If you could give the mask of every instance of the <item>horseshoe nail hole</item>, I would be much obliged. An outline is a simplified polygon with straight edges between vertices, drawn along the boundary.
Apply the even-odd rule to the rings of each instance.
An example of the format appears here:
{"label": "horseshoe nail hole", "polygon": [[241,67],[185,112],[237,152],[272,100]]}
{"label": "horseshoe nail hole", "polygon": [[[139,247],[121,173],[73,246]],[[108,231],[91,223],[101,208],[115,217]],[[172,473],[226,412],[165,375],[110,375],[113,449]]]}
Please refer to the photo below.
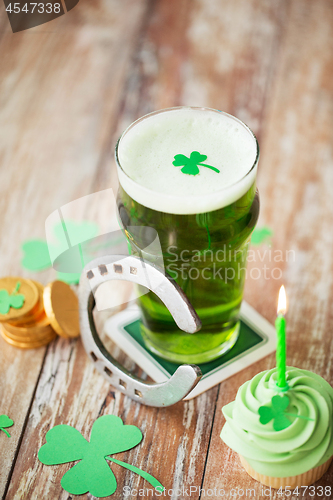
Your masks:
{"label": "horseshoe nail hole", "polygon": [[131,266],[130,269],[130,274],[136,275],[137,273],[137,268]]}
{"label": "horseshoe nail hole", "polygon": [[104,265],[99,265],[98,267],[99,271],[102,276],[108,274],[108,271],[106,266]]}
{"label": "horseshoe nail hole", "polygon": [[125,390],[127,387],[127,386],[126,382],[122,381],[124,380],[119,379],[119,385],[123,387]]}
{"label": "horseshoe nail hole", "polygon": [[98,358],[97,357],[94,352],[90,352],[90,355],[94,362],[96,362]]}
{"label": "horseshoe nail hole", "polygon": [[89,270],[87,273],[87,277],[88,279],[92,279],[94,276],[94,275],[93,271]]}
{"label": "horseshoe nail hole", "polygon": [[122,265],[116,264],[114,264],[113,267],[114,267],[114,271],[117,273],[122,273],[123,271],[123,269]]}
{"label": "horseshoe nail hole", "polygon": [[105,367],[104,366],[104,371],[107,375],[111,377],[113,374],[111,370],[109,368]]}
{"label": "horseshoe nail hole", "polygon": [[142,391],[140,391],[136,389],[135,388],[135,392],[134,390],[136,396],[140,397],[141,399],[143,397],[142,393],[140,392]]}

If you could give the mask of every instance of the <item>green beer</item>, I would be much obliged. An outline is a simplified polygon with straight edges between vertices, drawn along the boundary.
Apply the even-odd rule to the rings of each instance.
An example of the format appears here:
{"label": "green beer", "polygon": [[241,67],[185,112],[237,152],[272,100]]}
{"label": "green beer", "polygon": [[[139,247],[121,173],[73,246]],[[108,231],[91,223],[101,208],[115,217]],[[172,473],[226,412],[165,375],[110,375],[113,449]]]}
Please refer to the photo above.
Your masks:
{"label": "green beer", "polygon": [[239,313],[245,280],[247,253],[251,235],[259,215],[259,200],[256,188],[256,172],[258,157],[258,146],[254,135],[243,123],[227,114],[205,108],[174,108],[147,115],[128,128],[118,142],[116,153],[120,186],[118,197],[119,216],[131,247],[131,252],[155,263],[158,258],[147,236],[147,228],[158,234],[165,271],[179,284],[191,302],[202,322],[202,330],[192,335],[178,329],[170,313],[156,295],[151,292],[141,295],[139,301],[142,312],[142,335],[148,348],[163,358],[176,362],[201,363],[214,359],[229,350],[237,340],[239,327]]}

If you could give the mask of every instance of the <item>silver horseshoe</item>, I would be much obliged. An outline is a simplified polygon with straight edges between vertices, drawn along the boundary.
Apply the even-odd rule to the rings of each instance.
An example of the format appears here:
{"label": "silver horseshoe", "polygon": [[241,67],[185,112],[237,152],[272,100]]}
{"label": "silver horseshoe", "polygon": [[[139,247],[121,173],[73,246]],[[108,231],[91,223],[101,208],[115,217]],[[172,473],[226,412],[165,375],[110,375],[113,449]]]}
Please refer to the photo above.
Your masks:
{"label": "silver horseshoe", "polygon": [[149,383],[143,381],[129,372],[115,360],[105,348],[100,339],[96,329],[92,313],[95,303],[94,294],[100,285],[111,280],[121,280],[130,281],[145,286],[155,293],[164,303],[169,310],[179,328],[189,333],[194,333],[202,328],[201,322],[189,300],[177,283],[157,266],[135,256],[115,255],[96,258],[86,265],[81,276],[79,290],[80,325],[82,340],[86,351],[98,371],[116,388],[133,399],[148,406],[163,407],[172,405],[183,399],[198,383],[202,375],[200,368],[196,365],[186,364],[179,366],[170,379],[162,383]]}

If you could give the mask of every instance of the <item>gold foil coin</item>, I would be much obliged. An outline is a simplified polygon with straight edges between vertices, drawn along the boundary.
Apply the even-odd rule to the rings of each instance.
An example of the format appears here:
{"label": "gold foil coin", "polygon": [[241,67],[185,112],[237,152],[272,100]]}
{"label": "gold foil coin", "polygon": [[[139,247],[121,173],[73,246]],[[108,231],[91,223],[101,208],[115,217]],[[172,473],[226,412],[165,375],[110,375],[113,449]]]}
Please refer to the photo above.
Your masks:
{"label": "gold foil coin", "polygon": [[79,316],[79,310],[78,299],[74,291],[65,283],[61,281],[54,281],[46,286],[44,290],[44,305],[45,311],[50,321],[52,327],[61,337],[76,337],[80,335]]}
{"label": "gold foil coin", "polygon": [[[28,318],[38,303],[39,298],[39,294],[37,286],[33,282],[32,280],[15,277],[5,277],[0,279],[0,290],[6,290],[10,296],[23,295],[24,299],[23,306],[19,308],[10,307],[8,312],[5,314],[0,314],[0,322],[6,322],[10,321],[12,324],[16,321],[23,321]],[[16,293],[14,293],[16,287],[19,282],[20,286]]]}
{"label": "gold foil coin", "polygon": [[16,347],[24,349],[29,349],[41,347],[50,343],[56,336],[56,334],[52,329],[50,334],[47,335],[42,338],[33,340],[33,339],[22,340],[18,340],[12,337],[3,325],[1,325],[0,333],[6,342]]}
{"label": "gold foil coin", "polygon": [[45,336],[55,333],[50,324],[50,320],[45,313],[38,321],[33,324],[26,326],[15,326],[8,323],[2,325],[8,335],[17,340],[24,340],[28,339],[36,340]]}
{"label": "gold foil coin", "polygon": [[16,319],[6,322],[6,324],[10,324],[16,326],[26,326],[33,325],[44,317],[45,315],[43,299],[44,286],[40,282],[33,280],[29,280],[37,287],[38,293],[38,300],[35,306],[31,311],[28,316],[26,315],[21,318],[20,317]]}

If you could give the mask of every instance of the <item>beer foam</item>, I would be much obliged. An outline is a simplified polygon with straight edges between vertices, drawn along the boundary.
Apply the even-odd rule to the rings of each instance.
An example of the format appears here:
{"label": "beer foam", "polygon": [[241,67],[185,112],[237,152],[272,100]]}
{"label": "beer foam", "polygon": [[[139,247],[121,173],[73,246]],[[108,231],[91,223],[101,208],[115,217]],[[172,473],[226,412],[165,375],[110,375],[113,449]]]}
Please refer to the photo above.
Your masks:
{"label": "beer foam", "polygon": [[[206,108],[193,108],[181,107],[151,114],[131,125],[120,138],[117,151],[119,181],[126,192],[135,200],[146,207],[163,212],[177,214],[188,214],[208,212],[229,205],[241,197],[253,184],[256,176],[257,142],[251,131],[241,122],[230,115]],[[199,165],[200,174],[192,175],[181,172],[182,166],[173,166],[174,156],[180,154],[189,158],[193,150],[208,157],[202,163],[215,167],[220,173]]]}

